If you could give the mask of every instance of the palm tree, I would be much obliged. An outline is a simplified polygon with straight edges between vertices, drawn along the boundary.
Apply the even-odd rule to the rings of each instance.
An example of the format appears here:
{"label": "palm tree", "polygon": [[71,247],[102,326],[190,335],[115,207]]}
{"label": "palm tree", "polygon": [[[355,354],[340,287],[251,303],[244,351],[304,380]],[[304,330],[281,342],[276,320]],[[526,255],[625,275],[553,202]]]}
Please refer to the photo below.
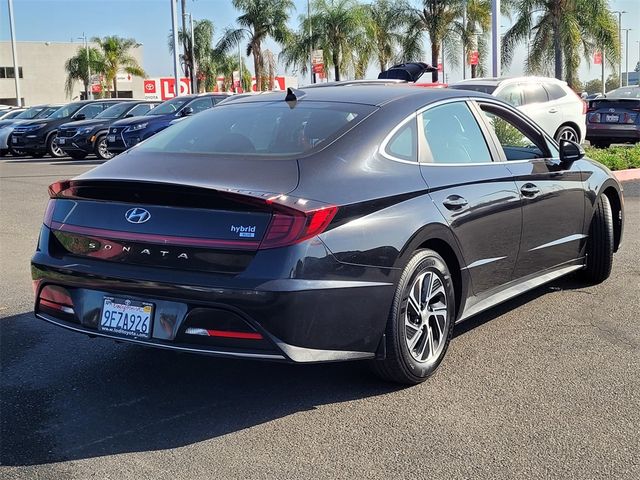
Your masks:
{"label": "palm tree", "polygon": [[92,74],[100,74],[104,68],[104,59],[99,50],[93,47],[79,47],[77,53],[65,62],[65,70],[67,74],[65,85],[65,91],[68,97],[72,96],[74,86],[76,81],[80,81],[83,83],[85,92],[88,93],[91,84],[91,80],[88,74],[90,69]]}
{"label": "palm tree", "polygon": [[[466,60],[471,51],[477,50],[481,59],[485,58],[485,53],[488,51],[485,33],[490,32],[491,24],[491,0],[467,0],[465,6],[466,20],[459,24],[464,52],[463,58]],[[478,70],[482,71],[484,70],[481,63],[477,65],[471,65],[471,79],[477,76]]]}
{"label": "palm tree", "polygon": [[[229,55],[223,54],[216,50],[212,52],[211,65],[212,74],[207,79],[207,87],[209,90],[209,80],[211,79],[214,85],[217,80],[218,75],[224,77],[223,91],[228,91],[232,89],[233,75],[233,71],[242,71],[242,75],[241,82],[243,91],[250,91],[251,83],[251,76],[243,60],[240,64],[238,55]],[[210,90],[213,90],[213,84],[211,86]]]}
{"label": "palm tree", "polygon": [[240,28],[227,28],[217,46],[217,50],[226,53],[245,39],[248,43],[246,49],[247,56],[253,55],[254,65],[254,72],[256,79],[256,87],[258,91],[262,90],[263,61],[262,48],[262,43],[266,38],[271,37],[276,41],[285,44],[290,33],[286,24],[289,18],[289,13],[294,7],[293,0],[232,0],[234,7],[243,13],[236,20]]}
{"label": "palm tree", "polygon": [[[214,31],[214,26],[211,20],[204,20],[194,21],[194,46],[192,49],[190,32],[180,29],[178,33],[178,41],[182,43],[187,56],[181,55],[185,69],[185,76],[188,76],[189,66],[194,63],[189,55],[194,55],[197,70],[196,72],[197,88],[199,93],[205,91],[206,78],[211,72],[212,47]],[[168,36],[168,46],[171,53],[173,53],[173,34],[171,31]]]}
{"label": "palm tree", "polygon": [[504,36],[502,55],[504,63],[508,65],[512,59],[517,45],[530,40],[530,52],[527,59],[527,71],[534,73],[548,73],[548,64],[553,63],[554,76],[559,79],[564,78],[570,85],[577,81],[577,70],[582,56],[589,61],[594,50],[603,50],[610,63],[614,64],[619,57],[619,41],[616,21],[609,8],[607,0],[522,0],[513,4],[513,10],[517,19]]}
{"label": "palm tree", "polygon": [[407,42],[407,27],[411,20],[409,4],[403,0],[395,2],[391,0],[376,0],[372,3],[364,6],[367,20],[366,25],[367,36],[371,41],[371,49],[377,60],[380,71],[384,71],[394,63],[402,61],[418,60],[422,53],[420,42]]}
{"label": "palm tree", "polygon": [[108,36],[101,38],[95,37],[92,42],[97,43],[102,51],[104,59],[104,65],[103,72],[109,89],[113,85],[113,95],[117,99],[117,74],[122,70],[131,75],[142,77],[146,76],[145,72],[134,57],[129,54],[130,49],[138,46],[138,43],[132,38],[123,38],[116,36]]}
{"label": "palm tree", "polygon": [[[423,32],[427,32],[431,46],[431,59],[432,65],[437,66],[439,62],[441,53],[441,46],[444,42],[447,47],[452,53],[460,50],[454,47],[459,46],[460,38],[460,33],[456,26],[456,21],[462,18],[464,10],[464,4],[463,0],[423,0],[423,7],[418,9],[414,8],[410,9],[411,21],[411,26],[409,31],[409,35],[421,38]],[[432,82],[438,82],[438,71],[432,72]],[[447,55],[452,58],[454,65],[457,61],[457,56]]]}
{"label": "palm tree", "polygon": [[[309,52],[312,47],[323,51],[323,62],[326,67],[334,67],[334,80],[339,81],[342,73],[348,70],[362,70],[364,62],[359,65],[355,64],[358,52],[362,55],[366,50],[365,46],[367,39],[365,26],[367,22],[366,10],[355,0],[313,0],[312,5],[312,14],[310,18],[300,16],[300,27],[298,33],[292,35],[281,53],[281,57],[286,67],[297,65],[303,73],[307,71],[309,59]],[[310,25],[313,33],[309,36]]]}

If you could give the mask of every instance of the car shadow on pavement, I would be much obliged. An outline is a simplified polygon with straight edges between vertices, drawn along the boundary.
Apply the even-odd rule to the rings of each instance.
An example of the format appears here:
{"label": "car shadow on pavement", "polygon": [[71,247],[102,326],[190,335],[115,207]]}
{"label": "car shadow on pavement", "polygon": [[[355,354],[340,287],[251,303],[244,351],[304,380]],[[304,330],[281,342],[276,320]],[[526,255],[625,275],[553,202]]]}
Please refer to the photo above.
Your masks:
{"label": "car shadow on pavement", "polygon": [[453,334],[453,338],[459,337],[472,330],[491,321],[492,320],[508,312],[528,303],[537,298],[549,293],[550,291],[567,290],[581,290],[588,286],[575,274],[557,279],[527,292],[478,314],[456,325]]}
{"label": "car shadow on pavement", "polygon": [[34,318],[31,312],[0,319],[0,464],[7,466],[35,465],[126,453],[171,449],[210,439],[324,405],[385,394],[398,390],[398,386],[382,383],[368,371],[367,365],[361,362],[314,365],[296,365],[220,359],[128,345],[102,339],[93,339],[52,326]]}

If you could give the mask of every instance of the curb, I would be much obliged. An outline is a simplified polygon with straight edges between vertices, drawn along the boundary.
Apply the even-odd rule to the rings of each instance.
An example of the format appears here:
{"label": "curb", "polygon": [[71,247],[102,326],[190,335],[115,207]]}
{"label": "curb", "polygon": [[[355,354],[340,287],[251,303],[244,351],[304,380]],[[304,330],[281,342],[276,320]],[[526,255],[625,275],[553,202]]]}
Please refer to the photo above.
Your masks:
{"label": "curb", "polygon": [[634,169],[629,169],[614,171],[612,172],[618,180],[618,181],[623,182],[627,181],[640,180],[640,168],[632,168]]}

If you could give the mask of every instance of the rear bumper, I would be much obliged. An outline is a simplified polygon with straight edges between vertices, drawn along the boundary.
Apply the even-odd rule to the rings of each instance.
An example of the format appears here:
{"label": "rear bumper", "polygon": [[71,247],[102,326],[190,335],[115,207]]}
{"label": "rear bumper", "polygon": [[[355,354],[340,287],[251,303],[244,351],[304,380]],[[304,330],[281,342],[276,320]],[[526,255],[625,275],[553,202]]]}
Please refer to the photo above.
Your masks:
{"label": "rear bumper", "polygon": [[[321,362],[370,358],[375,357],[386,323],[394,292],[393,272],[389,272],[386,280],[380,276],[381,269],[343,265],[330,256],[323,260],[326,279],[282,278],[276,279],[208,274],[204,272],[185,272],[134,265],[112,264],[104,261],[70,257],[56,258],[38,250],[32,260],[32,273],[37,297],[45,285],[66,287],[73,299],[74,316],[60,315],[35,303],[35,313],[38,318],[68,329],[90,335],[161,348],[222,356],[298,362]],[[134,339],[100,331],[99,324],[104,296],[115,296],[154,303],[155,309],[150,339]],[[194,312],[206,313],[207,319],[234,317],[262,335],[264,342],[206,342],[199,338],[190,338],[185,331],[187,327],[199,327]],[[329,271],[332,267],[343,276],[339,280]],[[277,254],[274,250],[264,264],[269,265]]]}
{"label": "rear bumper", "polygon": [[589,124],[587,131],[586,140],[593,141],[608,141],[613,143],[620,141],[624,142],[633,141],[640,141],[640,126],[631,124],[629,125],[609,125],[605,124],[595,125]]}

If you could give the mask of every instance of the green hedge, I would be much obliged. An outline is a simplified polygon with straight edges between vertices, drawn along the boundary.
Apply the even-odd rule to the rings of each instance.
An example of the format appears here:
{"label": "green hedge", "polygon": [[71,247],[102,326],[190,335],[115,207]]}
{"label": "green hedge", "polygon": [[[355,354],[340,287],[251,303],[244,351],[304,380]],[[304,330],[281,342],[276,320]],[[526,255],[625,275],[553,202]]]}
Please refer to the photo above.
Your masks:
{"label": "green hedge", "polygon": [[605,165],[612,170],[620,170],[634,168],[640,168],[640,143],[633,146],[614,146],[604,149],[590,147],[586,147],[586,156]]}

